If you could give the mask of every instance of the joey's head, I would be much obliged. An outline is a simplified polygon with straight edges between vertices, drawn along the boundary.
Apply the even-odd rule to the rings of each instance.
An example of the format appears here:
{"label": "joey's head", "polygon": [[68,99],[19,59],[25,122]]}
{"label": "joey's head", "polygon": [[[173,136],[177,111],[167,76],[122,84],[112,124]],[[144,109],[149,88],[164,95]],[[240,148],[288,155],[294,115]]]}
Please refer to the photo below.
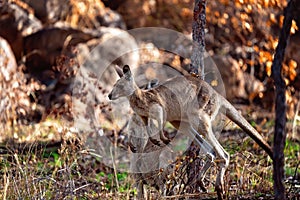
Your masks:
{"label": "joey's head", "polygon": [[115,100],[121,97],[127,97],[133,94],[137,87],[135,84],[132,74],[128,65],[125,65],[122,70],[118,67],[116,67],[116,70],[120,78],[115,84],[113,87],[112,91],[110,92],[108,96],[110,100]]}

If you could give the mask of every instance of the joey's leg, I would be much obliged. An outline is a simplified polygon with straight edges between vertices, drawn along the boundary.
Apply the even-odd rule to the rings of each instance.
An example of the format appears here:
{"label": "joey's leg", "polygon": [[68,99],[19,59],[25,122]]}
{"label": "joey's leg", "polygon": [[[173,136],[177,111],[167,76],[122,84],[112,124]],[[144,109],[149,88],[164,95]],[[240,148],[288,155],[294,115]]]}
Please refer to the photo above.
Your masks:
{"label": "joey's leg", "polygon": [[164,127],[163,124],[162,126],[160,121],[157,121],[157,125],[155,125],[155,120],[151,119],[149,119],[148,125],[148,129],[149,137],[152,143],[153,142],[154,144],[153,140],[158,142],[159,143],[154,137],[153,139],[153,135],[156,135],[157,133],[158,132],[154,132],[152,131],[158,130],[160,138],[160,142],[161,141],[165,144],[167,144],[171,141],[164,135],[163,128]]}
{"label": "joey's leg", "polygon": [[220,168],[219,174],[217,175],[215,188],[217,192],[218,196],[218,199],[223,199],[224,197],[224,176],[227,168],[228,168],[230,156],[229,155],[224,149],[216,138],[212,130],[211,124],[209,120],[208,122],[210,123],[206,124],[207,127],[206,128],[205,134],[206,132],[206,138],[208,141],[213,147],[215,151],[219,156],[221,158],[221,162],[219,163],[218,164]]}
{"label": "joey's leg", "polygon": [[154,144],[158,146],[160,146],[160,141],[153,137],[154,134],[155,126],[152,119],[149,118],[148,121],[146,129],[147,129],[147,133],[149,137],[149,140]]}
{"label": "joey's leg", "polygon": [[[152,136],[152,130],[153,132],[152,128],[153,128],[152,122],[154,122],[150,119],[146,117],[142,117],[142,119],[146,127],[146,131],[150,141],[154,144],[158,146],[159,146],[160,142],[159,144],[159,141]],[[152,123],[149,123],[150,122]]]}
{"label": "joey's leg", "polygon": [[167,144],[170,143],[170,139],[165,136],[164,133],[163,128],[164,130],[165,121],[164,112],[162,107],[161,106],[157,106],[156,111],[158,115],[157,119],[158,125],[158,129],[160,134],[160,138],[163,142],[163,143]]}

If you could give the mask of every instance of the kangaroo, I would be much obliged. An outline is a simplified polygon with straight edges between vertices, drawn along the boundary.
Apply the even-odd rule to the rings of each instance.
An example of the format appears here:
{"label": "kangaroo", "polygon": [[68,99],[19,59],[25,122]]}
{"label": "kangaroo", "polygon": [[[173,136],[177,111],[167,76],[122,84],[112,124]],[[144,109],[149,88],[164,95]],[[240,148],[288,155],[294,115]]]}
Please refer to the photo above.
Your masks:
{"label": "kangaroo", "polygon": [[213,133],[212,126],[212,122],[218,113],[220,109],[224,109],[226,116],[241,128],[261,147],[266,151],[269,156],[273,159],[273,153],[271,147],[263,138],[242,116],[224,97],[219,94],[206,82],[192,75],[180,76],[167,80],[165,83],[149,90],[141,90],[136,84],[128,65],[124,65],[123,70],[117,68],[117,72],[121,78],[115,84],[108,96],[109,100],[115,100],[121,97],[127,97],[131,107],[135,113],[141,117],[146,126],[147,131],[150,140],[159,145],[159,142],[152,138],[152,134],[153,121],[157,121],[161,141],[167,144],[171,141],[164,135],[162,130],[166,122],[169,122],[177,129],[184,127],[188,133],[194,135],[197,142],[202,147],[204,143],[212,161],[206,163],[203,170],[200,171],[200,186],[202,189],[204,176],[214,160],[216,154],[222,159],[218,163],[220,170],[217,176],[215,186],[219,199],[222,199],[224,194],[224,178],[225,172],[229,164],[229,155],[220,144]]}

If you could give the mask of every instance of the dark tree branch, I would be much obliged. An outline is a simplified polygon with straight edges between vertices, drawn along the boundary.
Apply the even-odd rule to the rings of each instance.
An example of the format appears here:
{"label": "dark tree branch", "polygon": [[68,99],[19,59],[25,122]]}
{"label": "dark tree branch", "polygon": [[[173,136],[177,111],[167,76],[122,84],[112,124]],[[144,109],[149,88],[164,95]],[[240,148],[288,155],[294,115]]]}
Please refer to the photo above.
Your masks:
{"label": "dark tree branch", "polygon": [[282,200],[286,199],[285,195],[284,176],[284,151],[286,136],[285,130],[286,122],[286,100],[285,96],[286,86],[281,74],[282,68],[282,64],[284,57],[285,50],[290,33],[293,17],[295,5],[294,5],[297,0],[291,0],[285,10],[283,26],[280,34],[278,46],[277,45],[274,60],[272,66],[272,77],[273,77],[276,89],[276,106],[275,104],[276,112],[275,126],[274,145],[274,150],[273,175],[274,183],[275,199],[279,199]]}
{"label": "dark tree branch", "polygon": [[195,0],[194,10],[193,17],[192,27],[193,47],[191,59],[191,64],[190,73],[198,75],[199,73],[199,68],[201,72],[201,78],[204,79],[204,62],[205,42],[205,36],[206,16],[206,0]]}
{"label": "dark tree branch", "polygon": [[[201,79],[204,79],[204,61],[205,41],[205,37],[206,15],[206,0],[195,0],[192,26],[192,30],[193,46],[191,58],[190,73],[197,76],[201,75]],[[199,184],[198,179],[199,169],[201,169],[202,163],[202,159],[197,157],[200,151],[200,147],[193,142],[185,154],[188,158],[193,160],[193,162],[187,164],[188,166],[186,170],[188,178],[187,182],[188,186],[186,190],[187,193],[197,193],[199,189]],[[201,72],[201,74],[198,73]]]}
{"label": "dark tree branch", "polygon": [[[205,40],[205,36],[206,14],[206,0],[195,0],[192,26],[192,30],[193,46],[191,58],[190,73],[196,75],[196,76],[200,75],[202,80],[204,77],[204,62]],[[194,193],[198,191],[199,186],[197,182],[197,177],[198,171],[201,166],[201,159],[195,159],[195,161],[189,164],[187,169],[188,179],[189,186],[187,190],[188,193]],[[193,143],[189,148],[186,153],[187,156],[194,159],[200,150],[199,146]],[[200,70],[201,74],[198,74]]]}

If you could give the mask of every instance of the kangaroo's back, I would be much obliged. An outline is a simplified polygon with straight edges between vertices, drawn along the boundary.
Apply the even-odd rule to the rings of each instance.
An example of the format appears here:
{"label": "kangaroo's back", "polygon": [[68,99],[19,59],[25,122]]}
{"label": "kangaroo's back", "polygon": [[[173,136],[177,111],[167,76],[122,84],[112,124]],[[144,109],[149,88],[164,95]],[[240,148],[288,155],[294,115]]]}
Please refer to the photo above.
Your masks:
{"label": "kangaroo's back", "polygon": [[211,117],[215,117],[216,113],[219,108],[219,100],[217,92],[207,83],[199,78],[187,75],[188,76],[178,76],[168,80],[157,87],[148,91],[147,98],[154,102],[159,102],[165,109],[169,116],[167,117],[172,119],[176,118],[185,117],[181,114],[188,115],[200,109],[201,109]]}

